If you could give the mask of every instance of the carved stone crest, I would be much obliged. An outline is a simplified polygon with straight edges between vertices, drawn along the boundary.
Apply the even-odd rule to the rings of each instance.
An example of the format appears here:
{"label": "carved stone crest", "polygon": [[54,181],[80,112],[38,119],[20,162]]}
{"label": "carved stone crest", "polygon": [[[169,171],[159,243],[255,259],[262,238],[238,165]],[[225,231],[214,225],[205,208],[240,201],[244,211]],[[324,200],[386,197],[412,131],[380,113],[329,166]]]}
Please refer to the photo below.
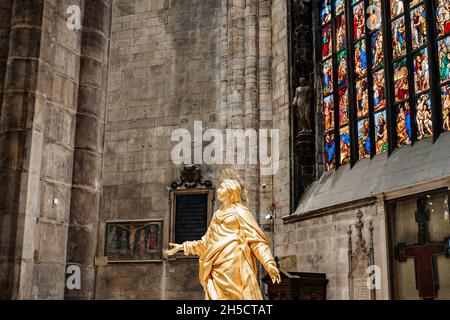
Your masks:
{"label": "carved stone crest", "polygon": [[364,226],[363,217],[363,213],[359,210],[357,213],[357,222],[354,224],[357,232],[356,247],[353,251],[352,242],[352,225],[348,225],[348,247],[349,273],[349,296],[351,300],[375,300],[375,290],[371,284],[371,279],[368,272],[370,266],[374,265],[373,234],[373,222],[369,220],[369,242],[366,246],[366,242],[363,237],[362,231]]}
{"label": "carved stone crest", "polygon": [[176,181],[172,182],[171,187],[172,189],[176,189],[179,187],[183,186],[187,188],[195,188],[200,185],[200,186],[204,186],[208,188],[212,187],[212,182],[209,180],[202,181],[201,169],[200,166],[193,164],[191,165],[184,166],[181,172],[180,181]]}

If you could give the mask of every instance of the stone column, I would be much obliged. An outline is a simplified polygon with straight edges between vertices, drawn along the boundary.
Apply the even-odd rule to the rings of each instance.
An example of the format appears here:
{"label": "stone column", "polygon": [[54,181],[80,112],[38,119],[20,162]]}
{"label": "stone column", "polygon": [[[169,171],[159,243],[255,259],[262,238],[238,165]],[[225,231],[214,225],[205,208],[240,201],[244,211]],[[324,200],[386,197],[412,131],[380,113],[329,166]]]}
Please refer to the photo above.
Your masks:
{"label": "stone column", "polygon": [[[251,199],[251,209],[257,216],[259,222],[259,198],[259,167],[257,162],[258,158],[258,133],[256,130],[258,129],[258,85],[257,81],[258,61],[258,41],[257,36],[258,32],[257,7],[257,0],[246,0],[245,15],[245,102],[244,117],[243,121],[245,129],[255,130],[257,134],[254,136],[256,145],[249,141],[247,150],[246,151],[245,180]],[[257,163],[248,163],[253,156]],[[249,154],[254,150],[254,155]]]}
{"label": "stone column", "polygon": [[[42,118],[39,114],[42,110],[45,97],[37,86],[38,78],[37,72],[40,64],[41,29],[43,18],[44,1],[23,1],[15,0],[12,8],[11,29],[9,45],[9,56],[7,61],[3,89],[3,95],[0,130],[0,215],[0,299],[29,297],[31,290],[34,227],[38,214],[39,207],[35,197],[39,186],[41,154],[43,138]],[[6,12],[8,3],[2,1],[2,5]]]}
{"label": "stone column", "polygon": [[67,265],[77,264],[81,270],[81,290],[65,290],[65,299],[93,299],[95,294],[95,268],[94,261],[96,256],[101,188],[105,117],[108,57],[111,16],[111,0],[86,1],[84,10],[80,65],[80,83],[78,93],[79,97],[76,118],[76,126],[72,189],[69,228],[67,248]]}
{"label": "stone column", "polygon": [[13,1],[11,0],[4,0],[0,2],[0,120],[1,118],[1,109],[3,97],[3,93],[4,81],[6,69],[6,64],[8,56],[9,45],[9,41],[11,22],[12,7]]}
{"label": "stone column", "polygon": [[[271,77],[272,31],[271,6],[271,0],[258,0],[258,70],[257,74],[258,78],[258,128],[264,130],[269,130],[273,128],[272,115]],[[266,232],[272,231],[272,221],[267,221],[263,220],[265,215],[269,213],[269,209],[272,205],[273,201],[272,192],[272,176],[263,175],[260,179],[258,187],[259,191],[259,210],[260,220],[262,224],[267,224]],[[264,188],[260,187],[263,185],[267,186]]]}

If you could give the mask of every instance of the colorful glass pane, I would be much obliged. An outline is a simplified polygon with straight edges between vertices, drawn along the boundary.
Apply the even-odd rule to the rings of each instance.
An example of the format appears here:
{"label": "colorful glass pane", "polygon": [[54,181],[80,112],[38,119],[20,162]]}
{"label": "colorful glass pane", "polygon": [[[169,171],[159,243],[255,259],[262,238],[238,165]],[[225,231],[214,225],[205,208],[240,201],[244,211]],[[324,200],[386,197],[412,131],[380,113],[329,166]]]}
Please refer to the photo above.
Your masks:
{"label": "colorful glass pane", "polygon": [[357,117],[360,118],[367,116],[369,112],[369,108],[368,89],[368,83],[366,78],[356,82],[356,89],[357,111]]}
{"label": "colorful glass pane", "polygon": [[381,29],[373,34],[371,39],[372,61],[372,69],[376,69],[384,67],[383,43],[383,38]]}
{"label": "colorful glass pane", "polygon": [[340,126],[348,124],[349,118],[349,111],[348,113],[349,106],[349,102],[348,91],[346,88],[338,91],[339,103],[339,124]]}
{"label": "colorful glass pane", "polygon": [[365,75],[366,75],[367,69],[367,59],[366,48],[366,44],[364,40],[360,41],[355,44],[355,69],[356,77],[359,78]]}
{"label": "colorful glass pane", "polygon": [[333,72],[332,59],[328,59],[330,60],[326,60],[323,64],[323,90],[325,96],[333,91]]}
{"label": "colorful glass pane", "polygon": [[445,82],[449,80],[450,80],[450,37],[447,37],[438,42],[439,54],[439,60],[440,76],[441,82]]}
{"label": "colorful glass pane", "polygon": [[335,15],[339,15],[345,12],[345,0],[334,0],[334,3]]}
{"label": "colorful glass pane", "polygon": [[370,137],[369,139],[370,129],[369,120],[368,118],[358,121],[358,141],[359,159],[368,158],[370,157]]}
{"label": "colorful glass pane", "polygon": [[323,44],[322,49],[323,47],[323,59],[325,59],[332,55],[332,39],[331,24],[324,27],[322,32]]}
{"label": "colorful glass pane", "polygon": [[423,2],[423,0],[409,0],[410,4],[410,8],[412,8],[419,4]]}
{"label": "colorful glass pane", "polygon": [[384,70],[381,70],[375,73],[374,72],[373,81],[373,87],[374,105],[375,111],[381,110],[382,109],[386,106],[385,87],[384,74]]}
{"label": "colorful glass pane", "polygon": [[370,0],[369,2],[369,6],[367,10],[369,17],[366,22],[368,29],[372,31],[376,30],[381,28],[382,18],[382,11],[381,0]]}
{"label": "colorful glass pane", "polygon": [[411,127],[411,114],[410,109],[409,102],[405,102],[396,106],[396,111],[397,117],[396,121],[397,143],[398,147],[411,143],[412,132]]}
{"label": "colorful glass pane", "polygon": [[430,79],[428,59],[428,53],[426,48],[417,53],[414,57],[413,62],[414,60],[414,74],[415,92],[418,93],[430,89]]}
{"label": "colorful glass pane", "polygon": [[336,18],[336,52],[338,52],[346,48],[346,22],[345,15],[342,15]]}
{"label": "colorful glass pane", "polygon": [[337,55],[338,75],[338,87],[340,87],[346,83],[347,79],[347,55],[345,50]]}
{"label": "colorful glass pane", "polygon": [[322,25],[323,25],[331,21],[331,5],[329,2],[329,0],[323,0],[321,14],[321,19]]}
{"label": "colorful glass pane", "polygon": [[347,126],[340,129],[340,163],[344,165],[350,162],[350,134],[349,127]]}
{"label": "colorful glass pane", "polygon": [[409,96],[408,74],[408,70],[406,64],[406,58],[405,58],[394,64],[394,76],[395,98],[395,102],[401,101],[407,99]]}
{"label": "colorful glass pane", "polygon": [[386,110],[385,110],[375,114],[374,117],[376,130],[376,153],[379,154],[388,150],[388,134],[387,123]]}
{"label": "colorful glass pane", "polygon": [[450,131],[450,85],[446,85],[448,86],[444,86],[441,88],[442,98],[442,103],[443,123],[443,129],[447,131]]}
{"label": "colorful glass pane", "polygon": [[427,34],[426,15],[425,6],[420,6],[411,11],[411,23],[412,41],[413,49],[418,48],[426,44],[427,40]]}
{"label": "colorful glass pane", "polygon": [[324,123],[325,131],[333,130],[334,126],[334,104],[333,95],[327,96],[329,97],[324,98]]}
{"label": "colorful glass pane", "polygon": [[427,138],[432,136],[432,118],[431,103],[429,94],[421,94],[416,100],[416,115],[417,133],[417,137],[419,140],[422,139]]}
{"label": "colorful glass pane", "polygon": [[404,17],[402,17],[392,22],[392,35],[393,39],[392,43],[393,53],[393,58],[396,59],[406,54],[406,46],[405,25],[405,21]]}
{"label": "colorful glass pane", "polygon": [[325,146],[325,157],[326,169],[328,170],[332,170],[335,166],[335,142],[334,133],[331,131],[325,135],[325,142],[324,140]]}
{"label": "colorful glass pane", "polygon": [[438,36],[441,36],[450,32],[450,4],[448,0],[435,0],[436,14],[436,25],[438,33]]}
{"label": "colorful glass pane", "polygon": [[353,16],[354,40],[360,39],[364,35],[365,27],[365,17],[364,2],[361,2],[353,8]]}
{"label": "colorful glass pane", "polygon": [[403,0],[390,0],[391,6],[391,18],[397,17],[398,16],[404,13],[404,7]]}

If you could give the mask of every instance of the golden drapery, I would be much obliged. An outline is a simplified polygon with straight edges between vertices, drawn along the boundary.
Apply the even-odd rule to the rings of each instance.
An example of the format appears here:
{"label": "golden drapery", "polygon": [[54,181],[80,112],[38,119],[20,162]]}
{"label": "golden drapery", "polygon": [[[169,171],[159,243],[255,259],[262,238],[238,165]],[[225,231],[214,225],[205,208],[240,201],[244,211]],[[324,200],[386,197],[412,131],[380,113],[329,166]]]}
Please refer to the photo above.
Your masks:
{"label": "golden drapery", "polygon": [[269,247],[267,239],[249,209],[239,204],[235,204],[232,208],[224,212],[219,210],[214,213],[211,223],[206,233],[201,240],[183,242],[184,255],[199,255],[199,278],[205,292],[205,299],[210,300],[261,300],[262,296],[258,285],[256,260],[257,258],[267,271],[269,265],[276,266]]}

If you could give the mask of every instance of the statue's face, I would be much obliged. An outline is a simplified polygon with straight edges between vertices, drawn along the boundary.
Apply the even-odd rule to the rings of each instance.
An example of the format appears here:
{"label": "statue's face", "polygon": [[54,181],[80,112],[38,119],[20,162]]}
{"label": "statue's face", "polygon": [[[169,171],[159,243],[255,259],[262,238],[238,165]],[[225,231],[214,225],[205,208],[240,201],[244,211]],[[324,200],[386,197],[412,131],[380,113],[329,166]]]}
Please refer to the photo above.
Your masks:
{"label": "statue's face", "polygon": [[224,185],[225,184],[221,184],[218,190],[217,191],[217,196],[218,200],[222,202],[228,199],[229,195],[228,191]]}

